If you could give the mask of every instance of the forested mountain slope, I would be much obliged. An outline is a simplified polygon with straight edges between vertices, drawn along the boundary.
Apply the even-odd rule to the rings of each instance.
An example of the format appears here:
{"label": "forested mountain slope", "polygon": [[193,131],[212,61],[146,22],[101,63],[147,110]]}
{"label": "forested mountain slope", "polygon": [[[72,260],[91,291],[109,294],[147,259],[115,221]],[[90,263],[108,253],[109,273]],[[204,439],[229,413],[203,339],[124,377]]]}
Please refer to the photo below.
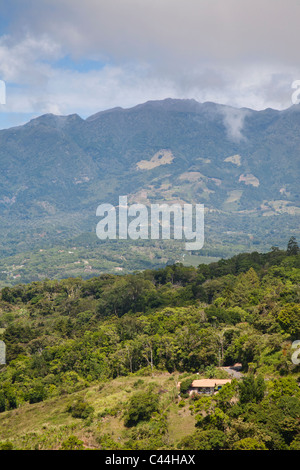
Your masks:
{"label": "forested mountain slope", "polygon": [[[59,281],[49,280],[2,289],[0,309],[1,338],[7,346],[7,364],[0,367],[0,439],[3,447],[26,448],[43,448],[78,447],[106,449],[155,449],[182,448],[237,449],[242,448],[299,449],[299,412],[300,408],[299,367],[292,359],[293,343],[300,335],[300,310],[299,306],[300,256],[294,242],[287,251],[275,249],[267,253],[240,254],[230,259],[194,268],[176,264],[162,269],[121,276],[107,274],[87,280],[72,278]],[[219,367],[231,365],[237,362],[242,364],[243,379],[234,381],[212,397],[192,398],[178,397],[177,382],[196,377],[227,377],[226,373]]]}
{"label": "forested mountain slope", "polygon": [[206,207],[206,242],[217,247],[223,246],[226,254],[226,246],[237,247],[237,252],[248,249],[263,251],[276,244],[282,249],[289,235],[298,235],[299,217],[299,198],[300,104],[283,111],[268,109],[261,111],[234,108],[213,103],[199,103],[193,100],[179,100],[168,99],[161,101],[151,101],[129,109],[116,108],[99,113],[84,120],[77,115],[63,116],[43,115],[22,126],[0,131],[0,178],[1,256],[59,243],[82,233],[95,233],[97,223],[96,208],[101,203],[118,204],[119,195],[127,195],[130,202],[139,202],[147,205],[158,202],[201,203]]}

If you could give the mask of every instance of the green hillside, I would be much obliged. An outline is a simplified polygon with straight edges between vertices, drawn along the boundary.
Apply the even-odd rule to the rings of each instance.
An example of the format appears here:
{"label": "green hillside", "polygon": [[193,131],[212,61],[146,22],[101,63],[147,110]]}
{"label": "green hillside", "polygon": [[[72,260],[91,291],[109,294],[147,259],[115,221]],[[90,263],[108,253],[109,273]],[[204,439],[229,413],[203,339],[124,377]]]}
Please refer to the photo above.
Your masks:
{"label": "green hillside", "polygon": [[[300,335],[299,308],[300,254],[296,242],[291,239],[287,251],[275,249],[263,255],[257,252],[241,254],[229,259],[194,267],[177,264],[154,270],[145,270],[139,273],[121,275],[105,274],[84,280],[80,277],[23,284],[2,288],[0,308],[0,339],[6,343],[7,364],[0,366],[0,448],[27,449],[130,449],[134,450],[159,449],[244,449],[291,450],[300,448],[299,419],[300,408],[299,365],[292,360],[293,343]],[[186,391],[193,378],[229,378],[227,367],[238,362],[242,364],[241,378],[234,379],[215,395],[189,397]]]}
{"label": "green hillside", "polygon": [[[106,203],[117,205],[119,196],[127,194],[129,204],[136,202],[149,205],[155,202],[205,204],[205,249],[211,250],[210,257],[225,257],[244,251],[267,251],[274,245],[284,248],[287,238],[292,235],[299,236],[299,159],[300,139],[299,135],[300,107],[296,105],[285,111],[238,109],[211,103],[199,103],[193,100],[167,100],[148,102],[130,109],[117,108],[99,113],[84,120],[76,115],[65,116],[43,115],[22,126],[0,131],[0,216],[1,258],[25,252],[56,247],[83,234],[94,235],[98,221],[96,210],[99,204]],[[139,259],[135,267],[139,270]]]}

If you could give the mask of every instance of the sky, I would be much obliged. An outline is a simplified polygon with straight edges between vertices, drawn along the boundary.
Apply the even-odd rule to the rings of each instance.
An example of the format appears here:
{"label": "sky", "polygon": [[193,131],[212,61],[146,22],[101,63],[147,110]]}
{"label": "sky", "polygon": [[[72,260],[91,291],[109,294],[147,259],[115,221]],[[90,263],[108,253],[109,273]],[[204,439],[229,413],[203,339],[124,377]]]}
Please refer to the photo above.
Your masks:
{"label": "sky", "polygon": [[[285,109],[293,105],[293,83],[300,88],[299,32],[300,0],[74,0],[0,0],[0,129],[20,125],[39,115],[50,113],[65,115],[76,113],[85,118],[97,112],[118,106],[128,108],[147,101],[169,98],[195,99],[200,102],[211,101],[239,108],[263,109],[268,108]],[[5,101],[3,98],[5,84]]]}

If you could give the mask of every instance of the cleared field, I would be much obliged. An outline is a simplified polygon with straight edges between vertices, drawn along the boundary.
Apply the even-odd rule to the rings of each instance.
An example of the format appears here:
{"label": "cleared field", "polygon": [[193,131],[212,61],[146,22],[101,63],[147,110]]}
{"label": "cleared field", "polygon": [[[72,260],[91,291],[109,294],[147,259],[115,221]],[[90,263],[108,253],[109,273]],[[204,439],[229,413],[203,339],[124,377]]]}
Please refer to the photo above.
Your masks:
{"label": "cleared field", "polygon": [[[123,412],[126,408],[126,403],[135,392],[151,387],[160,394],[161,413],[167,413],[167,432],[166,439],[172,446],[185,436],[193,432],[195,421],[188,408],[188,404],[183,408],[178,408],[176,388],[177,375],[164,373],[153,376],[134,376],[118,378],[108,382],[94,385],[79,392],[66,396],[55,397],[36,404],[26,404],[17,409],[0,414],[0,442],[9,442],[13,444],[14,449],[33,450],[31,449],[51,450],[60,449],[62,443],[71,436],[75,436],[84,443],[84,447],[90,449],[105,448],[105,441],[110,446],[124,445],[130,436],[130,431],[124,425]],[[68,407],[80,398],[93,407],[93,415],[87,419],[81,419],[75,418],[67,411]]]}

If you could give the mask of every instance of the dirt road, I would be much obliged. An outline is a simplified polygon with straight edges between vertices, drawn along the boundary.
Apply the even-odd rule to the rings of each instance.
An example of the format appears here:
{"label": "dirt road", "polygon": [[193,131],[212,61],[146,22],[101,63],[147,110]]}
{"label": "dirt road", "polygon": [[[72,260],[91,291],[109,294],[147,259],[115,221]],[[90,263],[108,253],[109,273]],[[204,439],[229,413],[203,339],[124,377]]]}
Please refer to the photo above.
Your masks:
{"label": "dirt road", "polygon": [[229,366],[227,367],[221,367],[220,369],[224,370],[225,371],[229,374],[234,378],[238,379],[242,378],[243,374],[240,372]]}

